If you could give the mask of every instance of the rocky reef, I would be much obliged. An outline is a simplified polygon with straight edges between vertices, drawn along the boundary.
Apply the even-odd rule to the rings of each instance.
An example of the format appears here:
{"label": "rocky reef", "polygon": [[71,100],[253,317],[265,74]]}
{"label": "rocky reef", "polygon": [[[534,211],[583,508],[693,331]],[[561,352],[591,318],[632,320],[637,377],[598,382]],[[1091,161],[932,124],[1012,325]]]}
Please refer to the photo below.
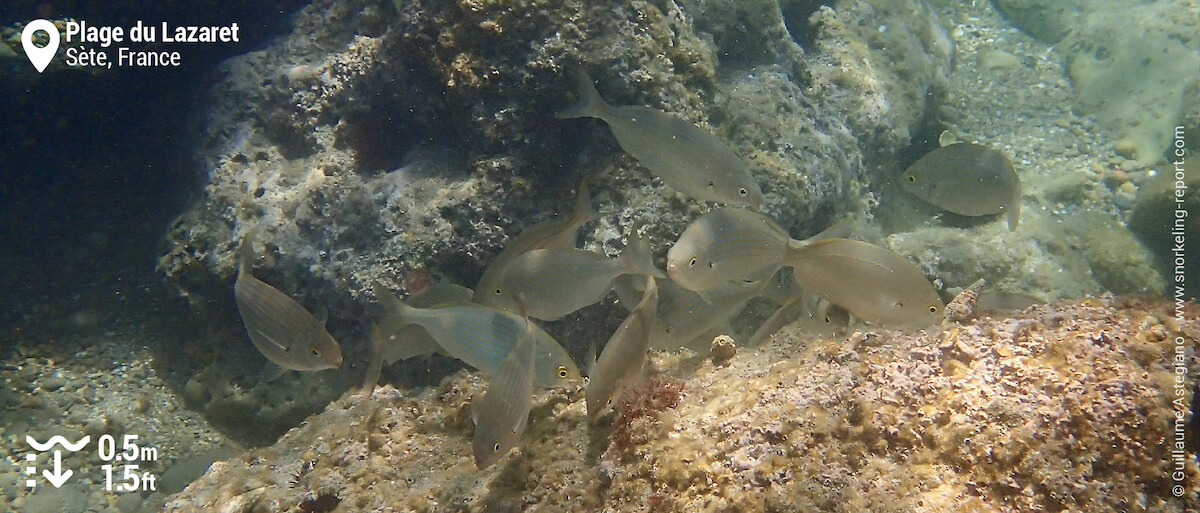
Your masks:
{"label": "rocky reef", "polygon": [[[170,227],[158,269],[203,325],[238,326],[229,297],[241,237],[253,234],[257,276],[318,312],[329,312],[328,329],[342,344],[350,372],[285,376],[279,384],[255,385],[259,357],[237,329],[193,329],[163,358],[190,405],[229,426],[271,426],[252,433],[274,437],[355,383],[366,358],[366,328],[376,315],[366,284],[375,279],[400,292],[410,276],[437,276],[470,286],[486,264],[520,229],[570,210],[576,186],[587,177],[600,218],[586,227],[581,244],[614,256],[631,227],[641,227],[659,259],[684,226],[707,207],[666,189],[620,148],[600,121],[553,118],[573,97],[570,69],[589,71],[603,97],[614,105],[647,105],[692,121],[721,138],[743,158],[766,193],[762,210],[797,238],[810,235],[845,217],[862,219],[862,236],[911,258],[947,297],[981,277],[997,288],[1053,299],[1103,293],[1158,294],[1164,290],[1160,264],[1126,226],[1139,192],[1157,173],[1126,154],[1101,115],[1072,112],[1071,99],[1080,91],[1067,63],[1053,56],[1049,44],[1017,31],[991,4],[912,0],[631,2],[617,5],[537,1],[387,2],[320,0],[295,13],[290,29],[265,47],[225,61],[203,117],[196,158],[206,173],[198,200]],[[1011,157],[1025,189],[1019,231],[1006,232],[990,219],[952,216],[905,194],[892,183],[897,172],[935,145],[939,135],[986,144]],[[615,327],[613,305],[605,303],[546,326],[577,359]],[[435,382],[449,365],[439,360],[406,368],[401,383]]]}
{"label": "rocky reef", "polygon": [[[407,275],[424,272],[473,286],[487,260],[524,227],[571,208],[574,188],[587,176],[600,217],[584,240],[585,246],[615,254],[630,226],[642,226],[659,257],[700,207],[662,186],[620,149],[599,121],[553,119],[556,111],[572,100],[571,68],[588,70],[608,103],[652,106],[696,122],[724,139],[745,160],[766,192],[765,210],[794,231],[814,233],[844,215],[869,211],[897,158],[936,101],[950,71],[952,45],[933,8],[919,1],[841,2],[834,9],[812,2],[586,4],[578,2],[370,2],[359,0],[322,0],[296,13],[291,30],[265,48],[225,61],[211,93],[196,157],[207,174],[200,198],[170,228],[159,267],[168,284],[202,317],[234,320],[218,305],[228,301],[239,239],[254,234],[258,276],[315,310],[330,312],[329,330],[343,343],[348,362],[365,362],[364,327],[373,317],[365,285],[375,278],[400,291]],[[189,378],[192,402],[202,409],[232,389],[230,372],[213,372]],[[604,338],[584,322],[564,322],[550,329],[577,355]],[[233,345],[228,358],[179,359],[189,374],[197,364],[237,369],[256,359],[247,345]],[[211,335],[185,337],[183,345],[230,346]],[[606,314],[586,311],[577,317],[599,322]],[[180,350],[179,355],[212,354],[202,349]],[[744,46],[744,31],[752,34],[754,46]]]}
{"label": "rocky reef", "polygon": [[[588,426],[580,391],[539,392],[523,448],[486,471],[476,471],[471,458],[469,401],[484,389],[478,375],[460,373],[428,389],[379,388],[370,397],[349,393],[274,444],[217,464],[203,477],[167,501],[165,511],[237,512],[354,510],[439,511],[1128,511],[1179,512],[1198,495],[1194,432],[1188,443],[1183,499],[1171,495],[1171,481],[1176,364],[1189,373],[1199,372],[1200,312],[1187,306],[1180,322],[1167,302],[1096,298],[1033,307],[1016,317],[985,318],[913,333],[872,330],[830,340],[788,330],[760,349],[743,349],[719,363],[686,352],[657,354],[654,373],[619,409]],[[1181,404],[1191,405],[1194,389],[1183,387]]]}
{"label": "rocky reef", "polygon": [[[934,13],[917,2],[897,2],[887,8],[817,11],[798,1],[790,19],[818,59],[806,58],[798,43],[787,39],[783,12],[765,9],[776,50],[771,61],[717,63],[723,49],[697,35],[689,13],[637,2],[616,9],[550,2],[388,4],[330,1],[314,3],[297,15],[292,33],[266,48],[225,62],[223,86],[215,88],[201,158],[209,172],[203,197],[172,229],[160,269],[180,292],[201,299],[224,290],[233,268],[233,249],[242,234],[256,233],[278,285],[323,304],[343,317],[361,316],[362,306],[354,302],[368,278],[396,279],[423,267],[470,285],[511,232],[571,204],[572,190],[585,175],[591,180],[602,218],[592,245],[615,248],[625,225],[645,224],[658,248],[682,228],[693,208],[654,183],[596,124],[553,120],[553,113],[569,100],[572,87],[564,70],[581,65],[591,71],[607,100],[615,104],[646,104],[705,124],[733,144],[768,190],[768,210],[790,226],[814,231],[840,213],[861,211],[861,202],[845,202],[868,192],[860,185],[884,172],[877,164],[906,144],[947,72],[951,47]],[[862,45],[860,27],[881,25],[885,17],[894,29],[872,46]]]}

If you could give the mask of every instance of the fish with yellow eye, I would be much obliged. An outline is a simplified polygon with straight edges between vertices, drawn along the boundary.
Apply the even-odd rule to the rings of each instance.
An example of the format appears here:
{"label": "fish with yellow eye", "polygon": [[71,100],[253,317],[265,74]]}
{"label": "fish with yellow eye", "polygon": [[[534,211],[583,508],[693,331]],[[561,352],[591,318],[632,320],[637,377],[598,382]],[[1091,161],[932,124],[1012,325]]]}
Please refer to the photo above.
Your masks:
{"label": "fish with yellow eye", "polygon": [[[517,340],[526,329],[524,317],[478,304],[453,305],[436,308],[416,308],[396,299],[382,284],[375,282],[372,290],[381,301],[387,317],[396,325],[413,324],[422,327],[437,344],[441,352],[460,360],[490,376],[494,376]],[[555,339],[536,324],[532,324],[535,341],[535,363],[533,372],[534,386],[545,388],[569,388],[580,382],[581,378],[578,368],[566,351]]]}
{"label": "fish with yellow eye", "polygon": [[924,327],[939,323],[943,316],[945,306],[925,275],[907,259],[885,248],[857,240],[834,238],[817,241],[800,248],[786,263],[792,267],[795,279],[806,290],[842,308],[865,322],[893,326]]}
{"label": "fish with yellow eye", "polygon": [[653,276],[665,279],[666,275],[655,267],[649,246],[637,235],[636,230],[630,234],[628,243],[618,258],[611,259],[592,251],[577,249],[537,249],[515,257],[496,273],[491,289],[481,296],[478,292],[474,295],[479,303],[510,312],[518,311],[513,298],[517,293],[524,299],[529,317],[545,320],[554,320],[602,300],[613,287],[614,278],[627,274]]}
{"label": "fish with yellow eye", "polygon": [[668,251],[667,272],[671,279],[685,288],[702,293],[736,280],[756,281],[765,280],[782,267],[790,266],[799,285],[867,322],[894,325],[925,325],[937,323],[944,306],[928,279],[911,262],[887,249],[864,242],[841,238],[827,238],[821,234],[804,241],[794,239],[767,217],[744,209],[724,208],[714,210],[700,217],[687,227],[674,246]]}
{"label": "fish with yellow eye", "polygon": [[758,206],[762,201],[762,194],[759,186],[742,161],[723,141],[695,124],[658,110],[639,106],[611,106],[604,102],[594,87],[592,79],[581,69],[575,73],[579,101],[557,114],[558,118],[594,117],[606,122],[620,146],[668,186],[685,195],[696,199],[745,206]]}
{"label": "fish with yellow eye", "polygon": [[482,397],[472,401],[471,414],[475,429],[472,441],[472,452],[477,468],[482,470],[494,464],[506,455],[512,448],[517,447],[527,427],[530,410],[532,405],[533,375],[535,368],[535,349],[537,344],[532,322],[525,316],[525,328],[490,380],[488,388]]}
{"label": "fish with yellow eye", "polygon": [[239,312],[248,334],[255,347],[272,363],[283,369],[274,371],[276,375],[284,370],[313,371],[340,367],[343,360],[339,345],[319,321],[298,302],[277,289],[255,278],[251,273],[254,256],[251,237],[246,237],[242,242],[239,254],[238,274],[234,287],[234,296]]}
{"label": "fish with yellow eye", "polygon": [[980,216],[1005,213],[1009,231],[1015,230],[1019,220],[1021,197],[1021,184],[1011,162],[1003,153],[983,146],[969,143],[956,143],[932,151],[915,162],[903,173],[900,182],[902,188],[915,196],[952,213],[967,216]]}

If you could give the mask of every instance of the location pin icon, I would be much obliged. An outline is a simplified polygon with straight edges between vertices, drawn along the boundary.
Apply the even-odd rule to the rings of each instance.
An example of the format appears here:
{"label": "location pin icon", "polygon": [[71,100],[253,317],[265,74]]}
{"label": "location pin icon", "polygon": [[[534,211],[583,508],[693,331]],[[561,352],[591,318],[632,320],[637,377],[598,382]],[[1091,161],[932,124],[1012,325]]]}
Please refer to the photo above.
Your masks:
{"label": "location pin icon", "polygon": [[[52,60],[56,53],[60,40],[60,35],[56,26],[50,21],[43,19],[38,19],[32,21],[24,27],[22,34],[22,44],[26,54],[39,73],[42,73]],[[33,41],[34,33],[40,30],[48,34],[48,43],[43,47],[36,47]]]}

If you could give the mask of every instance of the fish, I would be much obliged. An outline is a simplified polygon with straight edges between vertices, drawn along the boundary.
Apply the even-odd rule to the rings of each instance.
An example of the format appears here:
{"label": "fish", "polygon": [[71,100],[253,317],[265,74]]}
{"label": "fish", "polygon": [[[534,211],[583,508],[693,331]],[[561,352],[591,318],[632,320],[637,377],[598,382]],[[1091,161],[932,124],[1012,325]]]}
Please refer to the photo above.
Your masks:
{"label": "fish", "polygon": [[578,229],[588,222],[598,219],[599,215],[592,206],[587,181],[583,180],[579,186],[575,209],[571,215],[543,222],[527,228],[508,242],[503,250],[490,260],[483,274],[476,284],[474,302],[485,304],[490,299],[483,291],[494,290],[501,272],[513,258],[533,250],[542,249],[575,249]]}
{"label": "fish", "polygon": [[847,310],[823,298],[817,298],[815,305],[811,305],[803,318],[802,328],[812,333],[825,336],[844,333],[850,322],[850,315]]}
{"label": "fish", "polygon": [[471,414],[475,429],[472,441],[472,450],[476,467],[481,470],[493,465],[519,444],[520,440],[526,429],[532,402],[533,381],[537,341],[531,320],[525,316],[525,327],[491,379],[487,389],[481,399],[472,402]]}
{"label": "fish", "polygon": [[1009,230],[1015,230],[1019,221],[1021,197],[1021,184],[1011,162],[1003,153],[984,146],[968,143],[958,143],[936,149],[922,157],[904,171],[900,184],[902,188],[915,196],[952,213],[968,216],[978,216],[1005,213]]}
{"label": "fish", "polygon": [[747,347],[755,347],[760,345],[767,339],[785,327],[794,323],[800,323],[800,329],[807,333],[822,336],[837,334],[844,330],[849,324],[849,314],[845,310],[816,295],[801,291],[786,301],[769,317],[764,321],[747,342]]}
{"label": "fish", "polygon": [[606,122],[620,146],[668,186],[685,195],[695,199],[744,206],[757,207],[762,201],[761,189],[740,158],[720,139],[694,124],[661,111],[641,106],[609,106],[600,96],[586,72],[578,69],[574,77],[577,84],[579,100],[556,115],[562,119],[586,117],[598,118]]}
{"label": "fish", "polygon": [[770,278],[802,242],[791,239],[787,233],[766,216],[750,210],[738,208],[717,208],[703,215],[688,225],[667,254],[667,273],[672,281],[689,290],[703,292],[736,280],[756,282]]}
{"label": "fish", "polygon": [[589,373],[589,379],[586,391],[586,409],[589,420],[594,422],[603,411],[609,407],[621,388],[629,385],[640,376],[645,365],[649,348],[651,330],[655,322],[658,296],[658,290],[654,277],[647,278],[646,288],[640,301],[609,339]]}
{"label": "fish", "polygon": [[831,238],[817,241],[798,249],[788,262],[798,283],[808,292],[816,294],[867,323],[917,327],[925,327],[940,322],[945,306],[925,275],[907,259],[885,248],[857,240]]}
{"label": "fish", "polygon": [[[398,361],[420,356],[430,355],[438,351],[439,345],[424,329],[417,325],[404,323],[395,313],[399,308],[394,304],[401,301],[393,295],[384,291],[376,296],[383,308],[383,315],[371,328],[371,342],[379,346],[379,354],[383,365],[390,365]],[[407,304],[420,308],[433,308],[469,304],[472,296],[472,290],[446,281],[432,285],[410,296]]]}
{"label": "fish", "polygon": [[[706,350],[712,336],[722,331],[732,333],[729,324],[763,288],[762,283],[739,281],[730,282],[705,292],[703,296],[668,281],[659,286],[659,296],[657,320],[652,331],[651,347],[661,350],[671,350],[682,347]],[[704,347],[695,346],[696,341],[703,341]]]}
{"label": "fish", "polygon": [[[436,341],[441,352],[460,360],[489,376],[495,375],[504,359],[510,352],[518,337],[525,330],[524,317],[482,305],[473,304],[446,306],[438,308],[417,308],[396,300],[384,306],[390,311],[384,315],[395,315],[398,323],[415,324],[421,327]],[[570,388],[581,381],[580,372],[570,356],[554,338],[534,323],[532,328],[536,342],[534,374],[534,386],[541,388]],[[377,297],[390,293],[380,283],[374,282],[373,287]]]}
{"label": "fish", "polygon": [[251,237],[245,237],[242,242],[239,254],[238,274],[234,287],[234,296],[239,312],[248,334],[255,347],[272,363],[284,369],[302,371],[313,371],[337,368],[341,366],[343,359],[339,344],[316,318],[299,303],[279,290],[257,279],[251,274],[254,257]]}
{"label": "fish", "polygon": [[635,274],[667,278],[666,274],[655,267],[649,247],[635,232],[630,235],[627,244],[620,257],[611,259],[592,251],[577,249],[538,249],[527,252],[511,260],[504,269],[500,270],[491,289],[481,299],[477,291],[476,300],[481,304],[515,313],[514,293],[522,295],[527,303],[528,313],[533,318],[550,321],[556,320],[581,308],[601,301],[613,287],[613,280],[620,275]]}

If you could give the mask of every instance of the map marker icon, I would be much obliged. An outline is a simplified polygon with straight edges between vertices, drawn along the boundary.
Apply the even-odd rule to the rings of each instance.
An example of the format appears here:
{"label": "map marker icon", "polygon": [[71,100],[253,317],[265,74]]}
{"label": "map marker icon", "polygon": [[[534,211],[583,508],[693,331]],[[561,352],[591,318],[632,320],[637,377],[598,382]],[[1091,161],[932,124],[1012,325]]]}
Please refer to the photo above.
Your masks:
{"label": "map marker icon", "polygon": [[[22,34],[22,44],[26,54],[39,73],[42,73],[52,60],[56,53],[60,40],[60,35],[56,26],[50,21],[43,19],[38,19],[32,21],[24,27]],[[37,47],[32,40],[34,35],[38,30],[47,32],[49,41],[44,47]]]}

